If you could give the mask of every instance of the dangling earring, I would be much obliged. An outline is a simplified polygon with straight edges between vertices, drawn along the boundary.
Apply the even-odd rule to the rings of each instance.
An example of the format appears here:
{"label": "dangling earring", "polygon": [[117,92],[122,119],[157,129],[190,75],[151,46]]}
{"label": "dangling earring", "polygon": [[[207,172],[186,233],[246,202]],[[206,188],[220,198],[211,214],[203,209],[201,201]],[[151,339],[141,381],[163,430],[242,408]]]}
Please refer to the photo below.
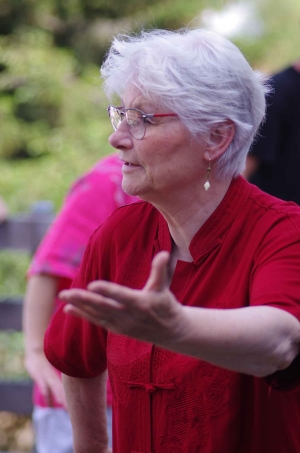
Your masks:
{"label": "dangling earring", "polygon": [[206,191],[210,188],[210,184],[209,180],[211,171],[211,165],[210,167],[211,158],[209,158],[209,161],[207,171],[206,182],[204,183],[204,187]]}

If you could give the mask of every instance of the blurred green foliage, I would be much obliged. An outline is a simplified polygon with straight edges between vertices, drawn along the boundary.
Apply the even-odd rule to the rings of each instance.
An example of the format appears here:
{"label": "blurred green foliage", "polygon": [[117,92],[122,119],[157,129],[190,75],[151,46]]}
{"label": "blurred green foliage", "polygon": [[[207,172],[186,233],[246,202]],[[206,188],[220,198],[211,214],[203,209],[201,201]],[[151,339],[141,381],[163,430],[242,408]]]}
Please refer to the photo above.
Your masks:
{"label": "blurred green foliage", "polygon": [[21,332],[11,333],[4,332],[0,332],[0,354],[1,374],[1,378],[10,378],[19,379],[28,378],[28,375],[26,371],[23,363],[24,359],[23,348],[24,350],[24,341],[23,336]]}
{"label": "blurred green foliage", "polygon": [[[178,0],[152,1],[148,0],[138,1],[70,0],[65,2],[46,0],[0,0],[0,158],[1,168],[0,193],[8,203],[11,212],[26,210],[34,200],[51,198],[57,210],[61,204],[63,196],[72,181],[104,155],[112,151],[107,142],[111,127],[107,118],[106,108],[107,102],[102,92],[99,76],[99,65],[106,51],[113,32],[157,26],[175,28],[187,23],[200,9],[199,1],[191,0],[188,6]],[[202,0],[203,8],[206,0]]]}
{"label": "blurred green foliage", "polygon": [[[15,251],[0,251],[0,295],[10,296],[23,295],[25,291],[26,279],[25,275],[30,261],[30,256],[26,253],[22,253]],[[29,376],[28,375],[24,366],[24,343],[23,334],[20,332],[0,332],[0,374],[1,378],[12,377],[15,379],[21,379]]]}
{"label": "blurred green foliage", "polygon": [[[110,129],[106,111],[106,100],[102,94],[98,68],[94,65],[86,66],[79,76],[77,59],[65,49],[51,47],[51,37],[47,32],[40,30],[29,31],[22,33],[22,40],[18,37],[12,40],[7,36],[0,36],[0,63],[7,68],[0,73],[0,131],[1,141],[0,152],[2,177],[0,183],[0,192],[4,199],[9,200],[10,209],[14,211],[25,210],[33,200],[51,198],[59,206],[62,200],[62,195],[76,176],[84,171],[98,159],[110,151],[106,142]],[[102,150],[101,143],[106,144]]]}
{"label": "blurred green foliage", "polygon": [[30,261],[30,257],[26,252],[22,253],[18,251],[12,251],[2,250],[0,253],[0,294],[8,296],[20,295],[24,294],[25,289],[26,281],[25,275]]}

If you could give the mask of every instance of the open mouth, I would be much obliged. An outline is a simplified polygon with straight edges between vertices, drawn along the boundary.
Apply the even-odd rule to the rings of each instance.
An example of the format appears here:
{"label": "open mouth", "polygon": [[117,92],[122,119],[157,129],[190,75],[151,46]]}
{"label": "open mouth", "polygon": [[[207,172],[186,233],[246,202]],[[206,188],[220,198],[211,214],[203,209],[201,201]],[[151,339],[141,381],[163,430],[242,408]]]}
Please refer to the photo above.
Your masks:
{"label": "open mouth", "polygon": [[127,166],[137,166],[139,165],[128,162],[124,162],[124,165]]}

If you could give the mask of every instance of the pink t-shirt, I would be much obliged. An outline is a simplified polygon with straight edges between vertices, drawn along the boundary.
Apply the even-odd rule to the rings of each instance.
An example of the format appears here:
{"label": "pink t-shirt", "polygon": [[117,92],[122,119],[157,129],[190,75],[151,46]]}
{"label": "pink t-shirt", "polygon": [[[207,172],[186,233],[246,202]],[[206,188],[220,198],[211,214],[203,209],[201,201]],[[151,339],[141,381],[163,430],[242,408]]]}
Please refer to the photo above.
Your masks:
{"label": "pink t-shirt", "polygon": [[[72,186],[59,213],[41,243],[33,258],[28,274],[47,274],[59,277],[58,290],[69,288],[79,268],[88,239],[97,227],[105,221],[116,208],[126,205],[138,200],[136,197],[132,197],[124,193],[121,186],[122,178],[122,162],[115,153],[98,162],[92,169],[77,180]],[[34,404],[41,406],[47,406],[35,384],[34,395]],[[108,391],[108,404],[111,404],[111,394],[109,386]],[[55,309],[59,306],[60,302],[56,298]],[[60,406],[55,400],[53,406]]]}

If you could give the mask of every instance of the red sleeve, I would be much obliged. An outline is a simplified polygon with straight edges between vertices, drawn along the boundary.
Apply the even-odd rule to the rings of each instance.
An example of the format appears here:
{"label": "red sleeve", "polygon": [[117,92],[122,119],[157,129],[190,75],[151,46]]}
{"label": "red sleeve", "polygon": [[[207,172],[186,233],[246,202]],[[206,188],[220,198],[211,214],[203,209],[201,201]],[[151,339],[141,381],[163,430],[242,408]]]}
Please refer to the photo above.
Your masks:
{"label": "red sleeve", "polygon": [[[141,267],[138,258],[134,263],[140,272],[134,272],[132,266],[128,266],[128,259],[132,264],[132,256],[129,257],[124,246],[133,240],[133,232],[137,232],[136,215],[130,215],[130,212],[147,213],[150,207],[144,203],[139,203],[130,206],[118,208],[105,223],[94,232],[89,241],[78,273],[71,286],[85,289],[90,282],[99,279],[116,282],[122,284],[126,281],[128,275],[134,274],[136,281],[134,287],[138,288],[144,286],[144,278],[141,274]],[[75,377],[92,378],[102,373],[106,368],[106,353],[107,331],[86,321],[63,312],[64,303],[61,303],[46,332],[44,346],[46,357],[53,366],[65,374]],[[152,240],[136,233],[143,245],[152,248]],[[141,215],[140,227],[144,230],[144,226],[147,222],[147,215]],[[126,228],[124,228],[124,219],[126,219]],[[147,276],[149,271],[147,267]],[[150,216],[152,211],[150,208]]]}
{"label": "red sleeve", "polygon": [[256,263],[253,269],[250,287],[250,305],[268,305],[285,310],[300,320],[300,233],[298,230],[290,231],[285,231],[279,234],[275,227],[273,232],[269,234],[265,241],[264,246],[260,248]]}
{"label": "red sleeve", "polygon": [[[107,332],[99,327],[92,324],[85,320],[63,313],[64,303],[62,303],[55,314],[45,334],[44,347],[45,354],[50,363],[64,374],[74,377],[85,378],[92,378],[102,373],[106,368],[106,346]],[[101,278],[99,274],[99,266],[94,266],[97,260],[91,252],[93,245],[93,236],[88,245],[78,274],[73,282],[72,287],[85,288],[89,282]]]}
{"label": "red sleeve", "polygon": [[[281,225],[274,225],[264,242],[264,247],[260,248],[252,275],[251,288],[250,292],[251,296],[250,305],[268,305],[285,310],[300,320],[300,231],[296,228],[292,230]],[[270,387],[279,391],[288,391],[300,388],[300,356],[299,354],[288,368],[276,372],[264,379]]]}

